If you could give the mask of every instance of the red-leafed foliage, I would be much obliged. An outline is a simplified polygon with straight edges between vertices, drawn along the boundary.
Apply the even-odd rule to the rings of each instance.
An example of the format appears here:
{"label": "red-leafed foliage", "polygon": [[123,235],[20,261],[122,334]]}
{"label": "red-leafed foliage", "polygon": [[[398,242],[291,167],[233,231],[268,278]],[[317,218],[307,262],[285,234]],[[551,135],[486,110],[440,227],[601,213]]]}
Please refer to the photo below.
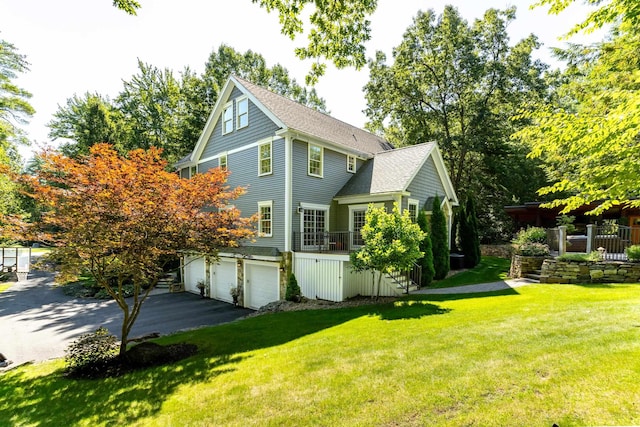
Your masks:
{"label": "red-leafed foliage", "polygon": [[[229,188],[226,184],[227,172],[216,168],[186,180],[167,170],[159,149],[133,150],[126,157],[121,157],[109,144],[95,144],[87,157],[72,159],[55,152],[42,153],[43,164],[37,175],[15,177],[26,191],[42,208],[42,217],[30,224],[7,218],[3,220],[6,231],[11,229],[23,238],[41,241],[55,246],[63,274],[76,274],[80,271],[89,271],[95,279],[117,302],[124,312],[122,331],[121,353],[125,352],[128,334],[139,313],[140,307],[162,272],[162,262],[184,250],[193,250],[216,258],[219,248],[237,246],[241,240],[250,238],[254,235],[253,218],[242,218],[238,210],[229,206],[229,202],[244,194],[244,188]],[[134,297],[129,301],[124,298],[122,290],[125,283],[134,284]]]}

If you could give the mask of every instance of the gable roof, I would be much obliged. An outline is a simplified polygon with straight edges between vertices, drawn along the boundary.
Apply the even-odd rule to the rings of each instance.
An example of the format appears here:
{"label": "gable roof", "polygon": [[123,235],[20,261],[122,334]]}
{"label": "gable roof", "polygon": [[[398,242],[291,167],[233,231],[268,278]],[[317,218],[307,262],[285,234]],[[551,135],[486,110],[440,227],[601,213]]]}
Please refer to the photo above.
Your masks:
{"label": "gable roof", "polygon": [[287,128],[336,144],[342,145],[363,153],[372,154],[385,150],[393,149],[392,144],[379,136],[334,118],[324,113],[318,111],[263,88],[236,76],[232,76],[231,81],[237,82],[252,94],[260,104],[273,113]]}
{"label": "gable roof", "polygon": [[400,193],[406,191],[409,186],[428,158],[432,157],[447,196],[455,206],[459,203],[438,148],[434,141],[377,153],[373,159],[365,163],[358,171],[343,187],[335,196],[342,197],[367,194]]}
{"label": "gable roof", "polygon": [[237,76],[231,76],[219,94],[218,98],[196,145],[192,153],[179,161],[176,165],[185,165],[197,161],[209,139],[225,105],[228,101],[234,88],[237,88],[253,102],[257,107],[280,127],[282,132],[288,131],[320,140],[332,144],[344,147],[365,157],[371,157],[377,152],[394,149],[393,145],[381,137],[357,127],[351,125],[254,84]]}

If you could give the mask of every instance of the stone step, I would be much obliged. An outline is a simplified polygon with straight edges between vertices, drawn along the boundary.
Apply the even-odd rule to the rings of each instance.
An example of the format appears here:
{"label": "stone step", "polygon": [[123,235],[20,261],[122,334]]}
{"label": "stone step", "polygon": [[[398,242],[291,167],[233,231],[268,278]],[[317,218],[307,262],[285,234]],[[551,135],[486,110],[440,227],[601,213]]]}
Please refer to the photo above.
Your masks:
{"label": "stone step", "polygon": [[540,281],[541,273],[540,271],[538,271],[534,272],[528,273],[524,275],[525,278],[533,280],[538,282]]}

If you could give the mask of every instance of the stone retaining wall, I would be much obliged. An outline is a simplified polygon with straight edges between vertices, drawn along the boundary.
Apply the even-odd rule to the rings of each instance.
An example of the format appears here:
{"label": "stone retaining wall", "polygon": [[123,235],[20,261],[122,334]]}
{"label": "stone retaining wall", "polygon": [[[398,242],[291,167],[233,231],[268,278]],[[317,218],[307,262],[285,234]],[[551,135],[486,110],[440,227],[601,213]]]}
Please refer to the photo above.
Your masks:
{"label": "stone retaining wall", "polygon": [[480,246],[481,256],[493,256],[508,259],[512,257],[513,251],[513,246],[510,244],[496,244],[492,245],[484,244]]}
{"label": "stone retaining wall", "polygon": [[542,273],[540,279],[540,283],[564,283],[568,284],[585,283],[631,283],[640,282],[640,263],[635,263],[611,261],[607,262],[597,261],[562,261],[547,259],[542,265]]}
{"label": "stone retaining wall", "polygon": [[540,256],[531,256],[513,255],[510,270],[509,277],[514,278],[520,278],[529,273],[535,272],[536,270],[540,270],[546,257]]}

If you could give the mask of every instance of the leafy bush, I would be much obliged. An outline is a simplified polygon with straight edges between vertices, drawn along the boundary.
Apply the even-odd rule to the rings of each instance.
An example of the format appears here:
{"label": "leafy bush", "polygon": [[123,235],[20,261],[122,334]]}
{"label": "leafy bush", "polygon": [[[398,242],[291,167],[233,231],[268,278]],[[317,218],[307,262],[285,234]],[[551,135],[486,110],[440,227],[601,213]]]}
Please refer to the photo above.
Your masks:
{"label": "leafy bush", "polygon": [[300,288],[297,282],[295,275],[292,272],[289,276],[287,284],[285,298],[287,301],[300,302],[302,297]]}
{"label": "leafy bush", "polygon": [[550,250],[547,244],[539,243],[525,243],[518,246],[516,250],[516,254],[524,256],[546,256],[550,254]]}
{"label": "leafy bush", "polygon": [[560,261],[580,261],[578,262],[587,261],[600,261],[600,256],[597,251],[593,251],[589,254],[577,253],[566,253],[556,258]]}
{"label": "leafy bush", "polygon": [[640,245],[633,245],[629,247],[625,249],[625,251],[630,262],[631,261],[640,261]]}
{"label": "leafy bush", "polygon": [[[122,290],[122,294],[125,298],[133,296],[135,291],[134,285],[123,285]],[[112,298],[109,294],[104,288],[100,288],[93,296],[97,299],[110,299]]]}
{"label": "leafy bush", "polygon": [[547,244],[547,237],[546,230],[540,227],[528,227],[527,229],[523,229],[518,232],[513,242],[518,245],[523,245],[529,243],[536,243]]}
{"label": "leafy bush", "polygon": [[65,350],[65,362],[67,375],[75,377],[95,377],[99,375],[101,371],[108,368],[118,356],[119,350],[119,343],[117,338],[109,332],[106,328],[100,327],[95,332],[82,335]]}

